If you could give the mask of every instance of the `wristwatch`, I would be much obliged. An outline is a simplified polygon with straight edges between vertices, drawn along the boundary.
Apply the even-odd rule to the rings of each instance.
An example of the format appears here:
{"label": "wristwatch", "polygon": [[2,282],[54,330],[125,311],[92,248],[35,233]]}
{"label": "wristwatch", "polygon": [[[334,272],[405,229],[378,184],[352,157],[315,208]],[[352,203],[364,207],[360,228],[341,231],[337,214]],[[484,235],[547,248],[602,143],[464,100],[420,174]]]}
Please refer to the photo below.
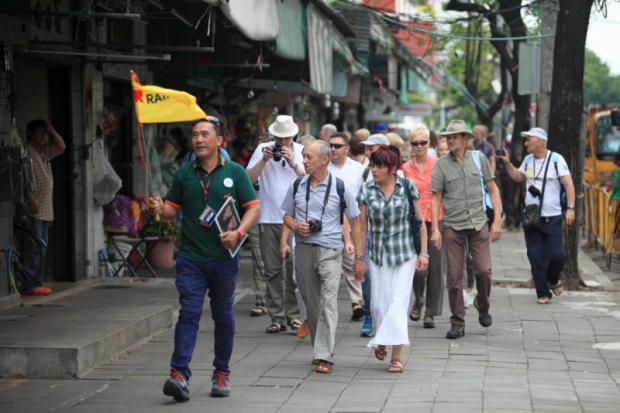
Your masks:
{"label": "wristwatch", "polygon": [[569,205],[568,204],[567,209],[572,210],[574,211],[575,209],[575,205]]}
{"label": "wristwatch", "polygon": [[355,255],[355,260],[357,260],[364,261],[365,259],[364,255]]}
{"label": "wristwatch", "polygon": [[292,169],[295,171],[299,166],[299,164],[298,163],[294,163],[292,166]]}

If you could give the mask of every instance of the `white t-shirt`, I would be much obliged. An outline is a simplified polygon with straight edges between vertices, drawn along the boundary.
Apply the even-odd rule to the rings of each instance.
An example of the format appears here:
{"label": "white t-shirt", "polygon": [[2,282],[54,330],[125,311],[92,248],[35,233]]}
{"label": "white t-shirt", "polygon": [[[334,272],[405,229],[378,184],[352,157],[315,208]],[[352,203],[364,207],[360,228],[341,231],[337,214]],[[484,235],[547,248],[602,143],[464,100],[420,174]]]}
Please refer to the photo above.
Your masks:
{"label": "white t-shirt", "polygon": [[[264,224],[283,224],[284,211],[280,207],[286,195],[288,188],[297,176],[291,166],[283,159],[277,162],[272,159],[267,162],[259,177],[259,183],[260,187],[258,193],[260,204],[260,216],[259,223]],[[248,164],[246,169],[249,169],[256,165],[263,157],[263,148],[272,146],[274,142],[266,142],[259,145],[254,152]],[[303,157],[302,152],[304,146],[293,141],[294,163],[302,166]]]}
{"label": "white t-shirt", "polygon": [[[526,192],[525,205],[540,204],[540,198],[532,196],[528,189],[532,184],[542,192],[543,179],[547,165],[547,160],[549,160],[549,165],[546,178],[547,178],[541,214],[542,217],[549,217],[561,215],[562,211],[560,201],[560,177],[571,175],[568,166],[562,155],[555,152],[548,151],[546,157],[542,159],[535,159],[533,154],[528,154],[524,159],[519,170],[526,178],[525,185]],[[555,167],[557,163],[557,173]]]}
{"label": "white t-shirt", "polygon": [[354,199],[356,198],[363,183],[363,178],[364,166],[360,163],[349,158],[347,158],[344,165],[340,168],[339,168],[334,164],[330,162],[328,169],[332,174],[343,181],[345,185],[345,191],[350,192]]}

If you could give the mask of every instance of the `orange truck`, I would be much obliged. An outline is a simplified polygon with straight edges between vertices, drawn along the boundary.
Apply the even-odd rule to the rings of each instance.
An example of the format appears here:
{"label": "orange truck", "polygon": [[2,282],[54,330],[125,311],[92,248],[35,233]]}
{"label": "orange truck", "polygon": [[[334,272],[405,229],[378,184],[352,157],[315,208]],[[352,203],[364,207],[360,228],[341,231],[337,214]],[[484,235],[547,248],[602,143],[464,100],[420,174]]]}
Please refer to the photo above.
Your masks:
{"label": "orange truck", "polygon": [[600,105],[588,107],[588,135],[586,145],[586,151],[584,161],[584,170],[583,179],[588,185],[600,184],[611,187],[612,183],[614,170],[616,169],[614,158],[620,150],[620,105],[615,105],[601,106]]}

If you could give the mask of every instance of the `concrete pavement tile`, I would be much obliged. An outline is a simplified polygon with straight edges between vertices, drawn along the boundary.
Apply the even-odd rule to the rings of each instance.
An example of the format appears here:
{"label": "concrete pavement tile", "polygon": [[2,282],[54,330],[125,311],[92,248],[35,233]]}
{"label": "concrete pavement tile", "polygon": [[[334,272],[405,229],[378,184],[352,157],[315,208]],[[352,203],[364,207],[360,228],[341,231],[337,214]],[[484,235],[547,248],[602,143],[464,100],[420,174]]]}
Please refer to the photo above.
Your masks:
{"label": "concrete pavement tile", "polygon": [[558,404],[539,402],[535,400],[534,403],[534,412],[537,413],[584,413],[579,404]]}
{"label": "concrete pavement tile", "polygon": [[463,413],[480,413],[483,411],[481,402],[459,401],[446,402],[442,401],[438,401],[434,403],[434,407],[431,413],[452,413],[456,412]]}
{"label": "concrete pavement tile", "polygon": [[583,408],[583,413],[618,413],[618,404],[591,403],[585,402],[581,404]]}
{"label": "concrete pavement tile", "polygon": [[602,361],[598,363],[590,363],[572,362],[568,362],[569,369],[575,371],[592,372],[601,373],[605,373],[609,371],[607,365]]}
{"label": "concrete pavement tile", "polygon": [[431,413],[433,409],[433,403],[414,402],[410,403],[393,402],[389,399],[388,401],[381,411],[381,413],[409,413],[413,412],[420,413]]}

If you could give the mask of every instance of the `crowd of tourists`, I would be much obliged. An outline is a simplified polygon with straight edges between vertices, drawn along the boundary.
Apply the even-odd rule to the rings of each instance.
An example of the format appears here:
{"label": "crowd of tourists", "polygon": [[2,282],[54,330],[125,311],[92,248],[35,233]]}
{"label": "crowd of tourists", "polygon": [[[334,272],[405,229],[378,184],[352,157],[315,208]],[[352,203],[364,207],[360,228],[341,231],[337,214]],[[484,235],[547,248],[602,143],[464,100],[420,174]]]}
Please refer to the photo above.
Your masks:
{"label": "crowd of tourists", "polygon": [[[435,132],[422,125],[401,136],[380,125],[373,130],[340,131],[332,124],[323,125],[316,137],[301,134],[292,116],[280,115],[269,126],[269,139],[257,146],[246,168],[221,157],[222,123],[212,116],[194,123],[191,145],[196,157],[177,170],[166,198],[148,198],[149,213],[170,220],[182,213],[182,245],[177,261],[177,286],[182,307],[176,327],[170,377],[164,385],[164,393],[178,401],[189,400],[190,365],[205,295],[209,296],[214,324],[214,370],[211,393],[216,398],[230,395],[230,362],[234,334],[233,299],[240,258],[228,252],[248,235],[252,253],[255,302],[249,315],[266,317],[265,334],[276,334],[292,329],[312,343],[314,371],[326,374],[333,372],[338,319],[343,316],[360,322],[360,336],[370,338],[367,344],[378,360],[386,360],[388,372],[401,373],[405,367],[401,358],[402,347],[410,345],[408,323],[421,321],[422,328],[435,328],[435,320],[442,315],[445,289],[450,313],[450,326],[445,338],[455,340],[465,335],[465,308],[474,305],[481,327],[492,327],[491,302],[492,270],[490,242],[500,239],[503,225],[522,222],[538,303],[548,304],[552,296],[563,294],[559,275],[563,265],[562,223],[573,224],[575,193],[568,166],[561,155],[547,150],[547,132],[537,127],[523,133],[528,154],[518,169],[511,163],[507,144],[497,149],[487,140],[488,128],[479,124],[471,130],[463,120],[452,120],[443,130]],[[221,233],[213,223],[213,214],[231,197],[242,215],[238,227]],[[503,189],[505,178],[514,186],[525,181],[525,208],[522,218]],[[338,313],[337,300],[340,283],[346,288],[351,310],[343,315]]]}

